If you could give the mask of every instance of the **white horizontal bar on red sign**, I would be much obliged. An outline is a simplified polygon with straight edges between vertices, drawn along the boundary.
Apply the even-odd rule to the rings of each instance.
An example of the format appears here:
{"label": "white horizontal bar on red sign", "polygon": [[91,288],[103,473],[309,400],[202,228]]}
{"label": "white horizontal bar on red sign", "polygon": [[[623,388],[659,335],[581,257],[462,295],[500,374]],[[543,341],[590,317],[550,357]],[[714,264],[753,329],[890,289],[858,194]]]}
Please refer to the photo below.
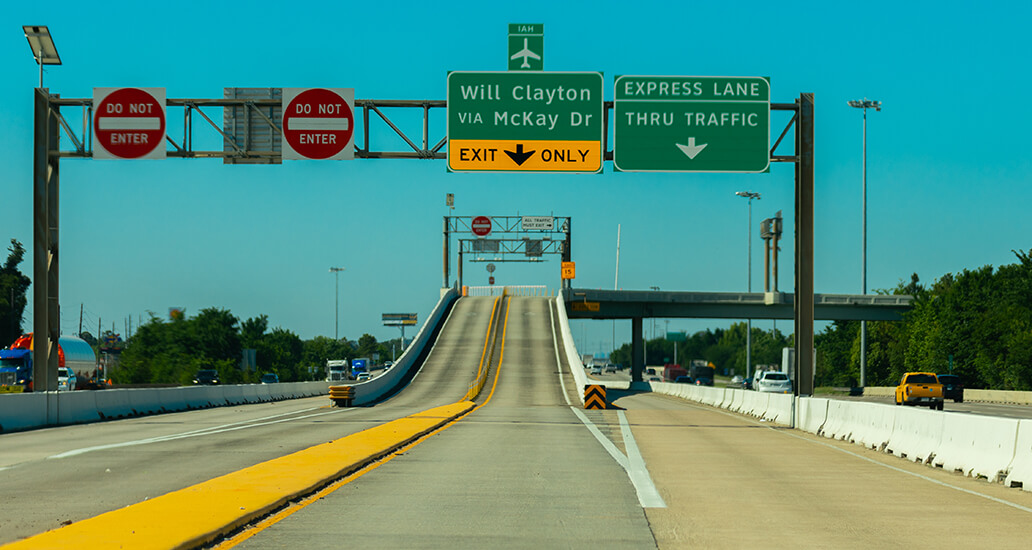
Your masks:
{"label": "white horizontal bar on red sign", "polygon": [[157,117],[102,117],[97,121],[98,129],[104,131],[131,130],[159,130],[161,127],[161,119]]}
{"label": "white horizontal bar on red sign", "polygon": [[297,131],[347,131],[351,121],[347,118],[317,118],[309,117],[307,118],[291,118],[287,119],[288,130]]}

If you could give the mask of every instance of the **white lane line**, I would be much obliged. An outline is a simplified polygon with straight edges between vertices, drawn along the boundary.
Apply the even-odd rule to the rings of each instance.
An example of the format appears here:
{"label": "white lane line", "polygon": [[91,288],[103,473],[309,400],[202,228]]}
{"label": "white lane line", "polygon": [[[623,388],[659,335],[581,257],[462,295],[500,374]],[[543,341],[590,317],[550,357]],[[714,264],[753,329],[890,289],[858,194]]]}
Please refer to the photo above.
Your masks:
{"label": "white lane line", "polygon": [[241,422],[214,427],[204,430],[198,430],[169,435],[111,444],[82,448],[68,451],[47,457],[47,459],[61,459],[81,455],[89,452],[134,446],[216,434],[270,425],[279,423],[352,411],[357,409],[349,408],[307,415],[251,424]]}
{"label": "white lane line", "polygon": [[627,472],[637,492],[639,500],[643,508],[667,508],[666,504],[660,495],[651,478],[642,456],[637,446],[624,412],[620,410],[616,412],[619,418],[621,430],[628,459],[628,465]]}
{"label": "white lane line", "polygon": [[665,502],[659,494],[649,474],[643,458],[637,446],[623,411],[618,412],[624,444],[628,452],[627,456],[620,452],[615,446],[586,416],[579,408],[572,406],[563,381],[563,374],[558,353],[558,346],[552,307],[549,308],[554,349],[562,391],[566,403],[597,440],[626,472],[635,489],[640,505],[644,508],[667,508]]}
{"label": "white lane line", "polygon": [[625,471],[629,471],[628,459],[623,455],[608,438],[604,436],[592,422],[585,416],[581,410],[576,407],[570,407],[574,413],[609,453]]}
{"label": "white lane line", "polygon": [[858,454],[824,442],[814,440],[790,433],[784,430],[773,430],[798,439],[830,448],[885,468],[921,479],[935,484],[971,495],[979,497],[1001,504],[1026,512],[1032,513],[1032,508],[1030,508],[981,493],[946,483],[921,474],[902,469]]}

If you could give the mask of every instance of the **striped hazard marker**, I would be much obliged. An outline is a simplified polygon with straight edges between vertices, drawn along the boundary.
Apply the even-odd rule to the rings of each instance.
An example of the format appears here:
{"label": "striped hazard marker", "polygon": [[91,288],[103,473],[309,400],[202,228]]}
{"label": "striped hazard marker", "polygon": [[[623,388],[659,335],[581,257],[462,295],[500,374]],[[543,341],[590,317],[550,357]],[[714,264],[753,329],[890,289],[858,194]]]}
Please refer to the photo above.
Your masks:
{"label": "striped hazard marker", "polygon": [[606,387],[602,385],[586,385],[584,392],[584,409],[607,409],[606,391]]}

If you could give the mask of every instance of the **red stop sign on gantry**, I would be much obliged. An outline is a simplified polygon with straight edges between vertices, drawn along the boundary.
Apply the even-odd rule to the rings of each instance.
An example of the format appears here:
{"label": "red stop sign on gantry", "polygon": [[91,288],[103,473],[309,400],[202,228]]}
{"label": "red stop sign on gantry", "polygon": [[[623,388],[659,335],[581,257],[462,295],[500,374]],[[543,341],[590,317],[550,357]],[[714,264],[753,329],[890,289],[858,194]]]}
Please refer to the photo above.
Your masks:
{"label": "red stop sign on gantry", "polygon": [[288,104],[283,114],[283,137],[294,151],[304,157],[312,159],[325,159],[333,157],[342,151],[351,141],[354,130],[354,115],[346,100],[332,90],[315,88],[300,93]]}
{"label": "red stop sign on gantry", "polygon": [[486,216],[476,216],[471,222],[471,230],[474,235],[479,236],[486,236],[491,233],[492,225],[491,219]]}
{"label": "red stop sign on gantry", "polygon": [[131,159],[144,157],[163,144],[165,133],[165,115],[163,106],[147,91],[136,88],[123,88],[111,92],[95,107],[94,120],[94,130],[97,142],[105,150],[112,155],[122,158]]}

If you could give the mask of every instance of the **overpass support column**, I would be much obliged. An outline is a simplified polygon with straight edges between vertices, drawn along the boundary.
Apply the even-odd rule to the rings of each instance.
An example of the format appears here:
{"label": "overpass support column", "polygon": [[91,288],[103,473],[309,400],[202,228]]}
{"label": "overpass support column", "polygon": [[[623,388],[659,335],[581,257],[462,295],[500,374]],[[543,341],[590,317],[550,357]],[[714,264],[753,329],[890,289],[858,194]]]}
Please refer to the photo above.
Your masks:
{"label": "overpass support column", "polygon": [[632,348],[632,382],[642,382],[645,363],[643,331],[643,317],[634,317],[632,320],[631,336]]}

